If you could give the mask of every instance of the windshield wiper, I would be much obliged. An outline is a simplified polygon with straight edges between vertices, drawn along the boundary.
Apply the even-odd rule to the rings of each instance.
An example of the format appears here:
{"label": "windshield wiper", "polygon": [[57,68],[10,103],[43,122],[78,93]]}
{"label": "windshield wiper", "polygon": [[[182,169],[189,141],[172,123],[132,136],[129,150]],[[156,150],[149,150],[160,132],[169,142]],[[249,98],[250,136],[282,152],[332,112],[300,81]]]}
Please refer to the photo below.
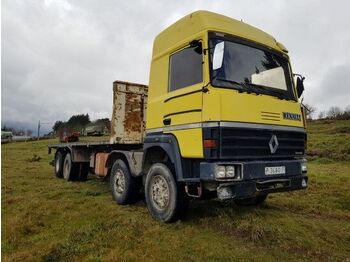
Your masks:
{"label": "windshield wiper", "polygon": [[[233,80],[222,78],[218,78],[215,76],[211,81],[216,80],[229,83],[240,87],[239,92],[253,93],[258,95],[261,94],[266,94],[275,96],[279,98],[280,99],[292,100],[291,98],[285,97],[285,95],[268,87],[263,86],[254,84],[252,83],[240,82]],[[264,91],[263,93],[259,92],[253,89],[259,89]]]}
{"label": "windshield wiper", "polygon": [[214,77],[213,80],[216,80],[225,82],[235,85],[239,86],[241,88],[237,91],[241,92],[254,93],[259,94],[256,92],[245,83],[243,82],[238,82],[233,80],[222,78],[220,78]]}
{"label": "windshield wiper", "polygon": [[267,94],[271,94],[279,98],[280,99],[284,99],[289,100],[291,99],[287,97],[283,94],[279,92],[274,90],[271,88],[255,84],[251,83],[247,83],[247,85],[253,86],[255,88],[265,91],[264,93]]}
{"label": "windshield wiper", "polygon": [[225,82],[237,85],[242,86],[242,83],[236,81],[223,78],[221,78],[213,77],[213,80],[216,80]]}

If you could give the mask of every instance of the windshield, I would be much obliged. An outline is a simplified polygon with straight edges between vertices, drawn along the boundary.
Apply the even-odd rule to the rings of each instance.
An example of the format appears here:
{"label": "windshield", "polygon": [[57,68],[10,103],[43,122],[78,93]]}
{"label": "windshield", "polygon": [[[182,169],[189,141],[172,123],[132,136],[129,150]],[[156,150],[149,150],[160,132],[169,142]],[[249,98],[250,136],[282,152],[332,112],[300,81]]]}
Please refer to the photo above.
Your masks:
{"label": "windshield", "polygon": [[223,59],[220,67],[214,66],[215,71],[211,69],[211,81],[213,86],[220,87],[233,88],[243,92],[272,95],[284,99],[295,99],[292,89],[291,74],[289,68],[289,64],[287,59],[275,53],[263,48],[253,46],[238,40],[233,40],[226,38],[216,38],[210,38],[209,44],[211,53],[210,57],[212,62],[214,49],[217,44],[224,42]]}

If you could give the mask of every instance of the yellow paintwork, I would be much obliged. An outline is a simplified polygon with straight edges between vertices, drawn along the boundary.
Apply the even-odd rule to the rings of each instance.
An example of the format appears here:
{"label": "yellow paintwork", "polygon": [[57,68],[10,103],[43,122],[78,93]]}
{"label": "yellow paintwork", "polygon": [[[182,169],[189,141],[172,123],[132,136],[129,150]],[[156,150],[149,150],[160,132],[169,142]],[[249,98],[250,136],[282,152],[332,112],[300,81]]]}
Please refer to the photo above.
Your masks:
{"label": "yellow paintwork", "polygon": [[170,132],[177,138],[180,149],[181,156],[187,158],[185,157],[196,158],[203,158],[202,139],[202,130],[201,128],[197,128],[195,129],[179,130]]}
{"label": "yellow paintwork", "polygon": [[[276,97],[265,95],[261,95],[242,93],[232,89],[221,89],[211,87],[209,92],[203,95],[203,110],[202,121],[230,121],[279,125],[283,125],[299,127],[303,127],[303,121],[299,121],[283,119],[282,112],[286,112],[298,114],[301,114],[299,102],[291,101],[281,100]],[[264,112],[277,113],[280,117],[279,121],[267,120],[263,119],[267,114]]]}
{"label": "yellow paintwork", "polygon": [[[183,18],[160,33],[154,41],[149,87],[146,129],[164,128],[163,119],[168,117],[172,119],[170,127],[179,125],[212,121],[227,121],[282,125],[303,127],[303,121],[284,120],[282,116],[282,112],[301,114],[300,103],[293,101],[281,100],[271,96],[239,93],[235,90],[211,87],[209,83],[209,54],[203,55],[203,82],[198,84],[171,92],[168,91],[169,57],[174,53],[188,46],[192,40],[201,40],[204,49],[208,48],[208,31],[221,32],[240,37],[267,47],[279,52],[288,59],[287,50],[282,44],[277,42],[272,36],[243,22],[232,19],[228,17],[205,11],[197,11]],[[202,128],[195,128],[185,130],[167,131],[163,132],[174,134],[178,141],[182,157],[203,158],[202,137]],[[263,119],[262,112],[278,113],[281,117],[278,121]],[[210,90],[206,93],[200,91],[204,85]],[[190,110],[198,110],[194,112],[190,112],[179,114],[171,114]],[[166,100],[175,96],[177,97],[166,101]],[[197,111],[202,108],[202,112]],[[181,96],[188,93],[192,94]]]}

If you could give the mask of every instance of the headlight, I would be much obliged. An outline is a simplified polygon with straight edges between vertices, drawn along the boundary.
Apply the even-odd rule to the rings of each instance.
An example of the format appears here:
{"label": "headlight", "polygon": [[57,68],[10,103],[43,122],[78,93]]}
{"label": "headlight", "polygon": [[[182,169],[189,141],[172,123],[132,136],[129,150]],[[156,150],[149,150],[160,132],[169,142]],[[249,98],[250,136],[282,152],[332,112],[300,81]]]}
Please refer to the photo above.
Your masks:
{"label": "headlight", "polygon": [[302,162],[301,165],[301,169],[302,173],[306,173],[307,171],[307,162]]}
{"label": "headlight", "polygon": [[231,178],[235,177],[235,170],[234,166],[226,166],[225,170],[226,169],[225,173],[227,178]]}
{"label": "headlight", "polygon": [[241,175],[241,169],[239,165],[226,165],[228,166],[221,165],[217,165],[215,168],[215,178],[218,179],[228,179],[237,180],[241,180],[242,176]]}
{"label": "headlight", "polygon": [[225,178],[225,170],[226,172],[225,166],[216,166],[215,175],[215,177],[220,179],[221,178]]}

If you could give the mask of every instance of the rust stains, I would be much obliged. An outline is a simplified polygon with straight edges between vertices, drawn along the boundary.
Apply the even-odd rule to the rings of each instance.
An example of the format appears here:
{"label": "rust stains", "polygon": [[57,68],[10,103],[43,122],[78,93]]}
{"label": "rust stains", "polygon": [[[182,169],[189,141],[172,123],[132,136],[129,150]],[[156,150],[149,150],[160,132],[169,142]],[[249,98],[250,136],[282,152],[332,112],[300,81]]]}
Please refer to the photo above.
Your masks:
{"label": "rust stains", "polygon": [[113,109],[111,125],[111,143],[142,143],[144,134],[145,122],[145,113],[147,101],[147,96],[148,86],[118,81],[113,82]]}

